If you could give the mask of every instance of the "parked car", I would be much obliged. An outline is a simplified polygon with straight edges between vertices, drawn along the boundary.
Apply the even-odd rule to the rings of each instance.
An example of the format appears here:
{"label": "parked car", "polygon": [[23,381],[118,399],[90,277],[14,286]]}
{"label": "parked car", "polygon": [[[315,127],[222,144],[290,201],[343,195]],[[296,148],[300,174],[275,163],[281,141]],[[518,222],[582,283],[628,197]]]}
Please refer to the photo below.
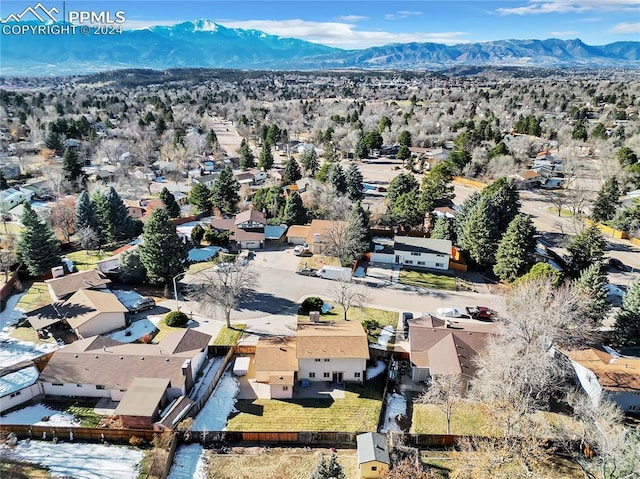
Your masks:
{"label": "parked car", "polygon": [[308,247],[301,245],[299,245],[294,248],[294,255],[299,256],[312,256],[312,253]]}
{"label": "parked car", "polygon": [[608,261],[608,265],[622,272],[630,272],[631,268],[623,263],[622,261],[617,258],[611,257]]}
{"label": "parked car", "polygon": [[496,315],[496,312],[487,307],[481,306],[476,306],[472,307],[464,307],[469,316],[473,319],[482,320],[486,320],[490,321],[494,319]]}
{"label": "parked car", "polygon": [[128,308],[130,312],[135,313],[154,308],[156,304],[154,299],[150,297],[143,297],[138,299],[132,303]]}
{"label": "parked car", "polygon": [[234,267],[233,263],[226,262],[222,262],[213,267],[213,271],[226,271],[230,270]]}
{"label": "parked car", "polygon": [[404,312],[402,313],[404,332],[404,339],[408,339],[409,329],[409,321],[413,319],[414,317],[413,313],[409,312]]}
{"label": "parked car", "polygon": [[436,313],[439,316],[458,318],[462,316],[462,315],[461,311],[455,308],[448,308],[445,307],[441,308],[437,308]]}
{"label": "parked car", "polygon": [[308,276],[316,277],[317,275],[317,270],[312,268],[306,267],[295,270],[297,271],[296,272],[296,273],[301,275]]}

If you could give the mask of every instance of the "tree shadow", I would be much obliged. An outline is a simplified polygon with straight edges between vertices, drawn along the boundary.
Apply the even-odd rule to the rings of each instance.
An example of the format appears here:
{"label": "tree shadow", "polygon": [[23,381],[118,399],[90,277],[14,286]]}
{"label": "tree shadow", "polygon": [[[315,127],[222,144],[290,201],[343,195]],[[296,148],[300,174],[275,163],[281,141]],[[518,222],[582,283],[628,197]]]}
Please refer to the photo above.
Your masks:
{"label": "tree shadow", "polygon": [[267,293],[260,292],[254,294],[250,297],[243,300],[239,305],[237,309],[239,310],[258,311],[270,314],[280,314],[292,308],[297,307],[297,303],[290,300]]}

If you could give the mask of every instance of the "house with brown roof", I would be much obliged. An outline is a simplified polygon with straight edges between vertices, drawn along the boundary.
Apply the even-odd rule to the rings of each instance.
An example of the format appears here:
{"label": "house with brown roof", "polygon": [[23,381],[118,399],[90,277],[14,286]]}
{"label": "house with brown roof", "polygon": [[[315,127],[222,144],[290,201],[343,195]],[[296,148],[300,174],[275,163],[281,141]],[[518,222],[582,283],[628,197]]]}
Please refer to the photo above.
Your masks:
{"label": "house with brown roof", "polygon": [[295,338],[260,338],[256,346],[254,361],[254,369],[256,382],[268,384],[270,392],[269,398],[273,399],[283,399],[292,398],[294,386],[298,369],[298,360],[296,354],[297,347]]}
{"label": "house with brown roof", "polygon": [[44,281],[47,285],[52,301],[61,301],[67,298],[74,293],[81,289],[105,289],[111,282],[103,273],[96,269],[81,271],[74,273],[51,279]]}
{"label": "house with brown roof", "polygon": [[352,382],[363,382],[365,378],[366,363],[369,358],[369,350],[366,332],[360,322],[345,321],[333,323],[315,323],[298,325],[296,340],[296,355],[298,362],[298,378],[316,382],[329,381],[337,383]]}
{"label": "house with brown roof", "polygon": [[296,245],[307,244],[310,250],[314,254],[321,254],[325,252],[331,243],[330,236],[336,232],[340,232],[345,227],[346,223],[342,221],[338,221],[314,219],[309,225],[293,225],[289,227],[286,234],[288,243]]}
{"label": "house with brown roof", "polygon": [[469,379],[475,375],[476,368],[474,362],[475,357],[484,350],[489,339],[499,333],[498,326],[494,324],[484,324],[468,322],[458,322],[447,320],[442,320],[428,314],[420,318],[409,322],[410,359],[412,371],[412,380],[417,381],[425,381],[434,375],[441,375],[462,374],[464,378]]}
{"label": "house with brown roof", "polygon": [[[152,395],[159,405],[164,396],[158,391],[160,381],[140,381],[134,382],[139,378],[159,380],[165,385],[166,399],[170,401],[181,396],[188,396],[193,388],[194,380],[207,357],[207,348],[212,336],[190,329],[186,329],[166,335],[158,344],[120,343],[104,336],[94,336],[70,344],[56,351],[40,375],[39,381],[42,385],[45,396],[70,397],[74,396],[108,398],[114,401],[122,401],[130,391],[134,399],[139,398],[144,390],[154,391]],[[153,412],[153,406],[145,402],[139,409],[131,398],[122,405],[121,413],[125,415],[136,416],[135,411]]]}
{"label": "house with brown roof", "polygon": [[264,247],[265,240],[266,218],[263,212],[251,209],[237,214],[234,218],[212,218],[210,223],[212,228],[221,231],[231,231],[230,240],[235,242],[239,249],[260,249]]}
{"label": "house with brown roof", "polygon": [[640,412],[640,358],[622,356],[611,350],[607,351],[595,348],[588,348],[583,350],[561,351],[569,359],[575,372],[575,382],[580,385],[596,406],[603,398],[615,403],[625,412],[636,414]]}

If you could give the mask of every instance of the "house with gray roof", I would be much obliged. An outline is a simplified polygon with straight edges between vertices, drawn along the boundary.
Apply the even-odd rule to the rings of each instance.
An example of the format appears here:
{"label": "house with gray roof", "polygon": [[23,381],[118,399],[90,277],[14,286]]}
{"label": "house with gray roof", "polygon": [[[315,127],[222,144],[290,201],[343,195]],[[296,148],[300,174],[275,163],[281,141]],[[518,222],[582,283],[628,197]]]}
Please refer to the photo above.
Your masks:
{"label": "house with gray roof", "polygon": [[383,473],[389,469],[390,459],[387,443],[386,436],[382,434],[373,432],[356,435],[357,445],[357,453],[359,472],[359,477],[363,479],[371,479],[380,477]]}

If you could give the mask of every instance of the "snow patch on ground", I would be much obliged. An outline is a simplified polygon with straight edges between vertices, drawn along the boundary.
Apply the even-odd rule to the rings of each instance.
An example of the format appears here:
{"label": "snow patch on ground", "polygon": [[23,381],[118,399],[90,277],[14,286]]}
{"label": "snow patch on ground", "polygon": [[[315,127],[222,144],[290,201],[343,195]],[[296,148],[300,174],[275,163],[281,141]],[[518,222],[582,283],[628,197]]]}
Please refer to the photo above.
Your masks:
{"label": "snow patch on ground", "polygon": [[367,367],[366,374],[366,379],[371,379],[376,377],[384,372],[386,368],[384,361],[380,360],[378,360],[375,365],[368,368]]}
{"label": "snow patch on ground", "polygon": [[189,444],[191,445],[182,446],[178,448],[174,457],[173,464],[169,473],[167,479],[207,479],[206,464],[203,447],[199,444]]}
{"label": "snow patch on ground", "polygon": [[194,389],[190,395],[190,399],[196,402],[198,402],[205,392],[210,383],[212,382],[214,377],[221,365],[224,359],[223,357],[217,357],[209,362],[204,371],[202,376],[198,378]]}
{"label": "snow patch on ground", "polygon": [[[80,426],[80,422],[73,415],[52,409],[43,404],[38,404],[26,407],[12,412],[1,417],[1,424],[24,425],[51,426],[53,427],[70,426]],[[49,416],[49,421],[41,421],[44,416]]]}
{"label": "snow patch on ground", "polygon": [[385,433],[388,431],[401,431],[400,427],[397,423],[395,419],[399,414],[406,415],[407,403],[405,396],[395,393],[387,394],[387,404],[384,424],[380,431],[381,433]]}
{"label": "snow patch on ground", "polygon": [[224,374],[207,402],[196,418],[191,428],[194,431],[221,431],[225,430],[227,421],[229,414],[236,411],[235,407],[236,399],[239,389],[239,383],[236,378],[232,375],[229,369]]}
{"label": "snow patch on ground", "polygon": [[107,335],[107,336],[116,341],[123,343],[129,343],[134,342],[139,339],[148,334],[150,334],[157,330],[156,325],[151,321],[145,318],[134,322],[127,328]]}
{"label": "snow patch on ground", "polygon": [[378,344],[382,346],[386,347],[395,335],[395,330],[392,326],[388,325],[382,329],[380,334],[378,337]]}
{"label": "snow patch on ground", "polygon": [[15,448],[4,447],[0,448],[0,457],[4,457],[41,465],[49,468],[53,477],[72,477],[76,479],[135,479],[139,476],[138,466],[145,456],[141,451],[119,446],[110,446],[99,444],[83,444],[67,442],[61,442],[57,443],[41,441],[20,441]]}

